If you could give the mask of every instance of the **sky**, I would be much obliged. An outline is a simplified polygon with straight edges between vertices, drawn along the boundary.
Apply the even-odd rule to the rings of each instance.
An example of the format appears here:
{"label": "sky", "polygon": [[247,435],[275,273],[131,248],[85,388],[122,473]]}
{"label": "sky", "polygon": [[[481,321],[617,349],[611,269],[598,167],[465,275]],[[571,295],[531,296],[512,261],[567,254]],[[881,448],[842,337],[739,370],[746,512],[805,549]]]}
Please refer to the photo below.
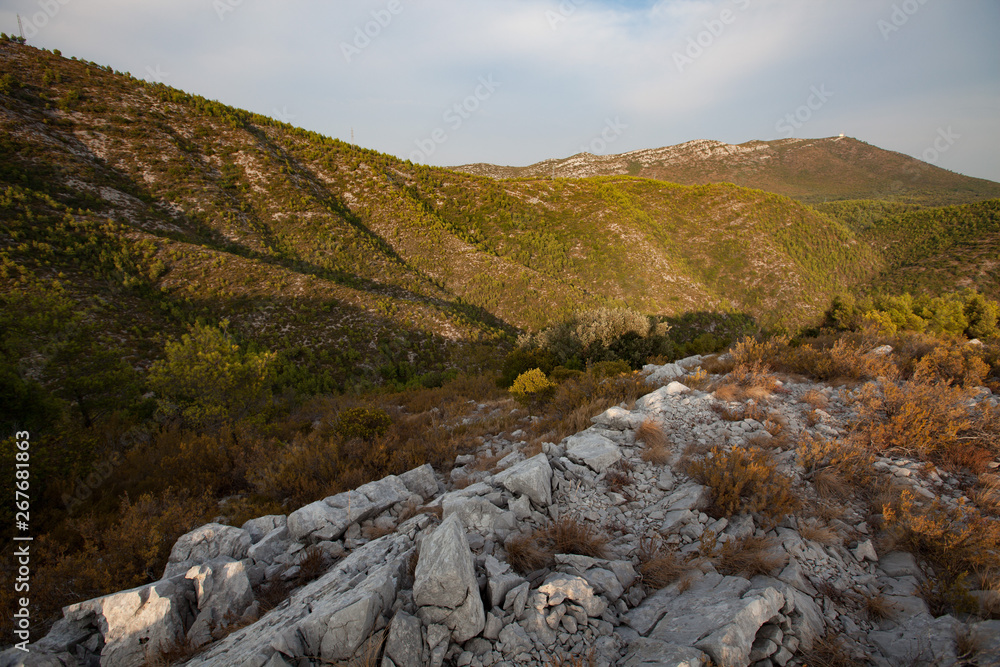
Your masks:
{"label": "sky", "polygon": [[847,135],[967,175],[1000,181],[1000,4],[995,0],[287,0],[0,0],[0,30],[15,34],[20,13],[29,44],[89,60],[337,138],[420,163],[447,166],[481,162],[520,166],[579,153],[612,154],[709,138],[726,142]]}

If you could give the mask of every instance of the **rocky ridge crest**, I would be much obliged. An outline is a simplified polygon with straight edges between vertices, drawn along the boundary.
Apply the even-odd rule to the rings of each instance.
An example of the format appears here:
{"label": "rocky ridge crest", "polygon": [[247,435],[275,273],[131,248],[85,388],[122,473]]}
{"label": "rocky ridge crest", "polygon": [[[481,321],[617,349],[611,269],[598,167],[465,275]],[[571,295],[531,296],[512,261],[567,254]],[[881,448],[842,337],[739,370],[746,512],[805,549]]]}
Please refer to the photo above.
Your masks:
{"label": "rocky ridge crest", "polygon": [[[185,665],[275,667],[332,664],[381,656],[382,667],[578,664],[691,667],[770,667],[802,664],[802,655],[827,635],[838,636],[857,664],[1000,665],[1000,621],[932,615],[917,590],[924,575],[912,553],[876,553],[872,520],[853,508],[828,522],[832,539],[817,542],[802,520],[790,515],[774,527],[749,514],[713,519],[704,513],[712,492],[680,471],[684,450],[718,444],[735,449],[772,437],[759,420],[721,420],[716,397],[676,381],[700,366],[698,357],[647,370],[649,384],[660,387],[628,406],[618,406],[594,417],[592,427],[527,457],[518,432],[484,441],[476,454],[459,457],[447,479],[427,465],[307,505],[289,514],[256,518],[239,527],[205,524],[176,541],[161,581],[66,607],[61,621],[27,653],[12,648],[0,655],[0,666],[97,665],[112,667],[152,664],[181,645],[188,650]],[[802,381],[782,384],[776,404],[789,429],[818,436],[841,437],[851,416],[851,391]],[[512,545],[518,538],[568,520],[610,538],[599,557],[559,552],[541,568],[524,574],[512,567]],[[752,536],[768,540],[777,565],[769,575],[741,576],[719,572],[713,559],[697,557]],[[922,496],[957,505],[961,493],[954,479],[912,460],[881,458],[874,464]],[[692,565],[682,577],[658,590],[643,578],[641,552],[655,541],[673,548]],[[661,465],[645,461],[636,433],[648,419],[657,423],[670,442],[669,460]],[[806,484],[793,447],[774,455],[795,484]],[[817,390],[828,402],[815,424],[805,419],[803,396]],[[882,595],[890,612],[880,620],[862,614],[857,600]],[[961,663],[956,638],[965,635],[979,646],[978,663]],[[283,582],[292,592],[271,607],[264,592]],[[612,481],[627,470],[627,489]],[[477,465],[483,458],[497,461],[488,471]],[[987,390],[979,400],[997,401]]]}

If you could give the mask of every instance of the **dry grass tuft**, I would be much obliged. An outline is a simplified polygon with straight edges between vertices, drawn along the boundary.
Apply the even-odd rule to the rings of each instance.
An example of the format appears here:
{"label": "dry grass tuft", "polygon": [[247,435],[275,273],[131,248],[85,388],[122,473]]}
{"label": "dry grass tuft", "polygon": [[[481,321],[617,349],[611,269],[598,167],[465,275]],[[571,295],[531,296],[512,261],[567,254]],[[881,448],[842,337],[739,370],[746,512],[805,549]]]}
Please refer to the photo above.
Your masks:
{"label": "dry grass tuft", "polygon": [[724,543],[718,554],[717,568],[720,573],[728,575],[736,575],[748,578],[758,575],[770,575],[777,569],[784,566],[787,562],[787,557],[781,550],[776,541],[768,537],[758,537],[752,535],[742,540],[730,540]]}
{"label": "dry grass tuft", "polygon": [[639,571],[643,582],[654,589],[661,589],[674,582],[685,572],[689,569],[676,550],[668,546],[660,538],[642,538],[638,549]]}
{"label": "dry grass tuft", "polygon": [[298,583],[302,584],[310,582],[325,574],[327,570],[327,560],[325,555],[319,547],[313,546],[309,546],[303,553],[298,562],[300,570],[297,577]]}
{"label": "dry grass tuft", "polygon": [[868,620],[876,623],[889,618],[894,614],[895,610],[889,601],[881,592],[877,594],[865,596],[863,600],[863,606],[862,610]]}
{"label": "dry grass tuft", "polygon": [[796,510],[801,504],[793,490],[791,479],[777,471],[775,462],[770,452],[758,448],[726,450],[720,447],[713,447],[705,458],[690,460],[685,466],[685,472],[697,481],[710,487],[713,498],[709,513],[716,517],[726,517],[747,512],[758,513],[773,523]]}
{"label": "dry grass tuft", "polygon": [[640,455],[643,460],[656,465],[662,465],[667,463],[670,457],[670,449],[669,442],[660,424],[651,418],[647,417],[635,432],[635,440],[644,442],[645,446]]}
{"label": "dry grass tuft", "polygon": [[828,398],[821,392],[814,389],[810,389],[803,395],[802,401],[808,404],[814,409],[825,409],[828,404]]}
{"label": "dry grass tuft", "polygon": [[728,383],[720,386],[714,391],[714,396],[716,400],[724,402],[740,402],[745,398],[744,390],[736,384]]}
{"label": "dry grass tuft", "polygon": [[508,539],[505,545],[508,562],[520,573],[525,574],[553,565],[555,554],[576,554],[598,558],[606,557],[608,536],[568,517],[562,517],[545,528],[536,530],[528,534],[523,533]]}
{"label": "dry grass tuft", "polygon": [[803,520],[799,522],[799,534],[806,540],[813,541],[821,544],[830,546],[842,543],[842,538],[835,530],[826,525],[813,521],[807,521]]}
{"label": "dry grass tuft", "polygon": [[808,650],[803,650],[800,655],[802,664],[811,667],[856,667],[858,663],[853,658],[840,639],[833,635],[829,634],[814,641],[812,648]]}
{"label": "dry grass tuft", "polygon": [[548,566],[554,562],[552,553],[540,547],[538,538],[535,533],[521,533],[508,539],[505,544],[505,549],[507,553],[507,560],[516,571],[525,575]]}
{"label": "dry grass tuft", "polygon": [[552,523],[543,533],[544,537],[551,542],[552,553],[565,554],[576,554],[600,558],[606,556],[607,537],[586,525],[568,517],[563,517]]}
{"label": "dry grass tuft", "polygon": [[697,391],[707,391],[710,384],[709,374],[704,369],[698,369],[696,372],[686,375],[680,379],[680,382],[691,389]]}

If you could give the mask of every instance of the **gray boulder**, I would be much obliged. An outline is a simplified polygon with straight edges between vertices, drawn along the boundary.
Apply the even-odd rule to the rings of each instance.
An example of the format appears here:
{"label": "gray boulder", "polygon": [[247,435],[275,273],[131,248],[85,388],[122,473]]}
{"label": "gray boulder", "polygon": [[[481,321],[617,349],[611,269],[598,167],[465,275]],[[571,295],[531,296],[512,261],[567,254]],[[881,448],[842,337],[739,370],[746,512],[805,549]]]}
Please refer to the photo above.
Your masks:
{"label": "gray boulder", "polygon": [[413,599],[418,608],[418,614],[425,624],[440,624],[448,627],[455,642],[462,643],[482,632],[485,624],[485,612],[480,595],[473,558],[460,517],[455,513],[447,518],[422,542],[413,585]]}
{"label": "gray boulder", "polygon": [[253,544],[257,543],[265,536],[277,528],[284,527],[287,525],[287,515],[269,515],[249,520],[243,524],[242,529],[246,531],[249,535]]}
{"label": "gray boulder", "polygon": [[423,655],[423,640],[420,620],[400,610],[394,617],[390,624],[385,646],[383,666],[388,666],[384,659],[389,659],[395,667],[420,667],[424,664]]}
{"label": "gray boulder", "polygon": [[270,611],[254,624],[239,630],[212,645],[188,663],[189,667],[262,667],[278,653],[290,664],[297,664],[303,657],[331,662],[351,659],[372,633],[379,618],[390,612],[413,549],[413,541],[401,531],[367,543],[353,551],[324,575],[293,593],[289,600]]}
{"label": "gray boulder", "polygon": [[408,490],[412,493],[419,495],[425,500],[434,497],[439,492],[439,486],[431,464],[423,464],[425,465],[413,469],[399,476],[399,478]]}
{"label": "gray boulder", "polygon": [[551,502],[552,469],[545,454],[539,454],[499,473],[493,477],[493,482],[501,485],[515,495],[525,495],[533,501],[539,507],[547,507]]}
{"label": "gray boulder", "polygon": [[621,458],[620,448],[611,440],[589,429],[565,438],[566,456],[575,463],[586,466],[598,473],[602,472]]}
{"label": "gray boulder", "polygon": [[210,522],[180,537],[175,543],[170,553],[163,577],[165,579],[186,573],[191,567],[222,557],[228,557],[238,561],[245,558],[252,543],[250,533],[242,529]]}
{"label": "gray boulder", "polygon": [[702,651],[692,648],[640,637],[629,645],[629,649],[623,660],[619,663],[621,667],[701,667],[709,662],[709,657]]}
{"label": "gray boulder", "polygon": [[174,577],[140,587],[68,606],[63,611],[64,617],[70,624],[89,623],[95,621],[104,643],[100,663],[102,667],[129,667],[146,662],[182,644],[185,639],[185,630],[193,618],[190,600],[195,597],[193,582],[181,577]]}
{"label": "gray boulder", "polygon": [[516,518],[513,512],[502,510],[488,500],[482,497],[465,498],[461,497],[449,497],[442,501],[443,518],[447,518],[453,514],[458,514],[467,530],[474,531],[484,536],[496,534],[503,540],[516,526]]}
{"label": "gray boulder", "polygon": [[195,647],[200,647],[218,638],[218,633],[223,632],[243,614],[254,598],[249,579],[243,562],[224,558],[220,558],[192,568],[186,573],[185,578],[193,582],[197,598],[198,615],[187,633],[189,644]]}
{"label": "gray boulder", "polygon": [[366,484],[355,490],[342,493],[310,504],[290,514],[287,523],[289,533],[294,541],[303,542],[333,541],[339,539],[352,524],[361,522],[407,499],[411,493],[398,476],[391,475],[378,481]]}

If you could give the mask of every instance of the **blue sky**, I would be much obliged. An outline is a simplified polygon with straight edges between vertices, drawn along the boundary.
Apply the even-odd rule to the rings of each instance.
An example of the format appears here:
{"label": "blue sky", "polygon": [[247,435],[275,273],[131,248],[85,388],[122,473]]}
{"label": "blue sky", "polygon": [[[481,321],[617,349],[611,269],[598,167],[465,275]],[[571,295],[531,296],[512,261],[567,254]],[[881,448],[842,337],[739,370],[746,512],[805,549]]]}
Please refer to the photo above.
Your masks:
{"label": "blue sky", "polygon": [[966,174],[1000,181],[1000,3],[995,0],[460,0],[290,0],[280,3],[247,0],[0,0],[0,30],[16,32],[16,12],[24,17],[29,43],[73,55],[350,141],[405,158],[441,166],[483,161],[517,166],[585,151],[606,154],[709,138],[734,143],[758,139],[826,137],[842,133]]}

